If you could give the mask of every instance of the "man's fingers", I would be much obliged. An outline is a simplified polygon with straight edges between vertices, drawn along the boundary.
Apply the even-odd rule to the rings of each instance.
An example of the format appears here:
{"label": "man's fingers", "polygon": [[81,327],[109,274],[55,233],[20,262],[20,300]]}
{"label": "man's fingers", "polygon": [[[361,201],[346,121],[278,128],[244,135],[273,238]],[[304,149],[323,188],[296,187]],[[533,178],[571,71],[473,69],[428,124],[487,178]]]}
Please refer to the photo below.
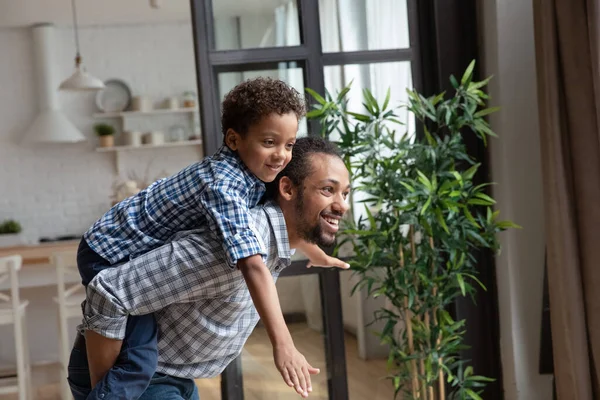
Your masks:
{"label": "man's fingers", "polygon": [[350,268],[350,264],[346,263],[341,260],[337,260],[337,258],[334,266],[343,269],[348,269]]}

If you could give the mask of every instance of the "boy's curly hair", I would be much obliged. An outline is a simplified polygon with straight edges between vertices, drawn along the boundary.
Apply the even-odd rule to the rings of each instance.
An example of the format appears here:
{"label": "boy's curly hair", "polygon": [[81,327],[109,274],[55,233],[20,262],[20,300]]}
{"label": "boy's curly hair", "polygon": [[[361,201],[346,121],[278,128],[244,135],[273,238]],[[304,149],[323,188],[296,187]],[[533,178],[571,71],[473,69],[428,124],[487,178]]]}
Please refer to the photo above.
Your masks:
{"label": "boy's curly hair", "polygon": [[258,123],[260,119],[273,113],[281,114],[294,113],[299,120],[306,114],[306,105],[305,100],[298,91],[280,80],[260,77],[242,82],[233,88],[225,97],[222,104],[222,114],[221,118],[222,132],[224,136],[229,128],[244,136],[251,125]]}

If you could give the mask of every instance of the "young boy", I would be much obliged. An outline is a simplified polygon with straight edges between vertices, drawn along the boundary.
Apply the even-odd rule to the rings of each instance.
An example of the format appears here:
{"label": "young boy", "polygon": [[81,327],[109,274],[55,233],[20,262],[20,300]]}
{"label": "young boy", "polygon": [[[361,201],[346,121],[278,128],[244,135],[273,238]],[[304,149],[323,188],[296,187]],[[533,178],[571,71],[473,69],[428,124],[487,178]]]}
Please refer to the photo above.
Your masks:
{"label": "young boy", "polygon": [[[256,308],[274,344],[289,336],[278,302],[274,300],[275,289],[272,277],[264,263],[266,257],[249,223],[248,210],[257,204],[265,192],[264,182],[271,182],[290,161],[298,127],[298,121],[305,113],[304,103],[299,93],[281,81],[259,78],[239,84],[226,97],[222,106],[222,127],[225,145],[214,155],[188,167],[171,177],[155,182],[146,189],[116,205],[85,233],[78,250],[78,265],[84,286],[88,284],[99,271],[116,266],[160,246],[178,232],[207,225],[221,237],[228,266],[242,270]],[[127,398],[135,398],[143,392],[154,373],[157,361],[156,337],[157,329],[153,314],[129,317],[124,341],[108,339],[91,331],[86,331],[86,343],[92,386],[96,386],[92,393],[111,393],[120,399],[119,393],[127,393]],[[328,256],[315,245],[304,244],[301,250],[309,257],[311,264],[347,267],[343,262]],[[287,369],[284,374],[296,374],[306,367],[299,362],[303,358],[298,352],[278,355]]]}

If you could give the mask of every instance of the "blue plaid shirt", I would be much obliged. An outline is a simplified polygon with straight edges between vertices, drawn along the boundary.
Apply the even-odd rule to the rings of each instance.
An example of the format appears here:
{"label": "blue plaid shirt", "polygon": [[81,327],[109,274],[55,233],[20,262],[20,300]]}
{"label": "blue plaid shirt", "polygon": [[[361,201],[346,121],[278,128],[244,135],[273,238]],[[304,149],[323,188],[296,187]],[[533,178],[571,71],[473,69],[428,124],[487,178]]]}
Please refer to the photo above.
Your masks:
{"label": "blue plaid shirt", "polygon": [[224,145],[218,152],[202,161],[189,166],[173,176],[156,181],[147,188],[115,205],[85,233],[84,237],[91,249],[112,264],[145,253],[162,245],[177,232],[198,228],[208,225],[211,231],[218,232],[230,267],[234,267],[239,259],[258,254],[266,257],[255,235],[249,227],[248,213],[259,201],[265,192],[265,185],[246,167],[235,153]]}
{"label": "blue plaid shirt", "polygon": [[[98,273],[87,288],[87,300],[84,307],[83,324],[79,326],[80,331],[91,330],[105,337],[120,339],[124,338],[128,316],[154,313],[158,327],[158,372],[184,378],[207,378],[220,374],[231,361],[240,354],[249,336],[260,319],[241,271],[227,267],[224,260],[224,252],[220,241],[206,225],[194,230],[178,233],[164,245],[115,268],[108,268]],[[290,265],[292,255],[284,215],[277,203],[270,201],[249,210],[250,226],[255,232],[267,257],[265,263],[275,281],[283,269]]]}

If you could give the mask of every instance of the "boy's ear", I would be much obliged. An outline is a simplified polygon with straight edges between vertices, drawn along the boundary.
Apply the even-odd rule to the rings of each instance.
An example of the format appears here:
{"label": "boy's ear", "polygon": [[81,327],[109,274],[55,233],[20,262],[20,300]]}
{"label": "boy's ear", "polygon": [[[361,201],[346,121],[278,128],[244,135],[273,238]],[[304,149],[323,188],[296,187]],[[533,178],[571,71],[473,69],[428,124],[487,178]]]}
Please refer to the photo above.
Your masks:
{"label": "boy's ear", "polygon": [[291,180],[286,176],[282,176],[279,182],[279,195],[284,199],[287,201],[291,201],[294,196],[296,192],[296,189],[294,185]]}
{"label": "boy's ear", "polygon": [[240,144],[241,138],[240,134],[239,134],[232,129],[230,128],[226,131],[225,138],[225,143],[231,150],[236,151],[238,148]]}

